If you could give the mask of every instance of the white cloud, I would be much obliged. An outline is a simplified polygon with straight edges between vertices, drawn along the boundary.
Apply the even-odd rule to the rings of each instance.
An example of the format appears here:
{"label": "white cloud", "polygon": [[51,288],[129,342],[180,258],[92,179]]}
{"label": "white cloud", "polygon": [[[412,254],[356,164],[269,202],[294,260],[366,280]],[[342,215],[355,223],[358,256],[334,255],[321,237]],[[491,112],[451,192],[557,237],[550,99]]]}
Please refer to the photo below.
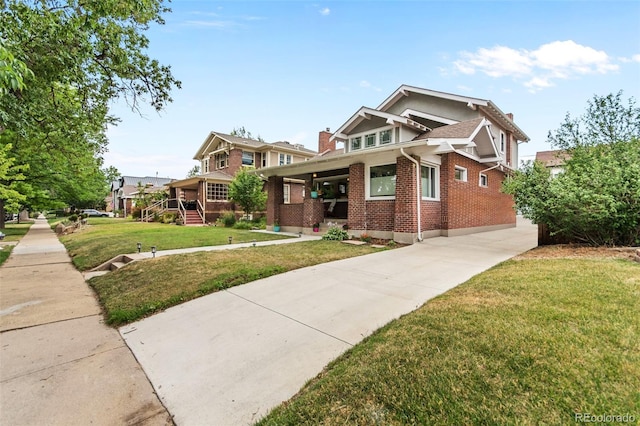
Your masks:
{"label": "white cloud", "polygon": [[515,49],[504,46],[496,46],[492,48],[481,48],[474,52],[463,51],[459,55],[460,59],[453,63],[455,70],[463,74],[472,75],[478,72],[495,78],[508,77],[524,81],[524,86],[535,92],[554,85],[552,80],[567,79],[581,75],[594,74],[605,74],[620,69],[605,52],[568,40],[566,41],[556,41],[542,45],[535,50]]}
{"label": "white cloud", "polygon": [[237,23],[232,21],[218,20],[212,20],[208,21],[200,20],[196,20],[192,21],[186,21],[186,25],[188,26],[206,28],[229,28],[234,27],[238,25]]}
{"label": "white cloud", "polygon": [[640,54],[637,54],[633,55],[631,59],[636,62],[640,62]]}
{"label": "white cloud", "polygon": [[325,7],[325,8],[320,9],[319,13],[324,16],[328,16],[331,12],[329,8]]}
{"label": "white cloud", "polygon": [[359,84],[360,87],[367,88],[371,87],[371,83],[365,80],[362,80]]}

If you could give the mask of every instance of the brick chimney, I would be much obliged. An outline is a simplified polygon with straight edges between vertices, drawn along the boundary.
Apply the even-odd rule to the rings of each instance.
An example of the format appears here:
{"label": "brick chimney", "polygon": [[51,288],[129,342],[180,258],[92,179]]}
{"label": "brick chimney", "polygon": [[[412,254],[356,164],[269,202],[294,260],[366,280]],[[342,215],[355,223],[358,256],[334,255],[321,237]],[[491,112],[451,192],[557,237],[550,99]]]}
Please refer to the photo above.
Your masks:
{"label": "brick chimney", "polygon": [[507,113],[506,115],[512,122],[514,121],[514,117],[513,113]]}
{"label": "brick chimney", "polygon": [[326,151],[336,151],[336,144],[335,140],[331,141],[330,138],[332,134],[329,127],[324,130],[319,132],[319,138],[318,153],[321,154]]}

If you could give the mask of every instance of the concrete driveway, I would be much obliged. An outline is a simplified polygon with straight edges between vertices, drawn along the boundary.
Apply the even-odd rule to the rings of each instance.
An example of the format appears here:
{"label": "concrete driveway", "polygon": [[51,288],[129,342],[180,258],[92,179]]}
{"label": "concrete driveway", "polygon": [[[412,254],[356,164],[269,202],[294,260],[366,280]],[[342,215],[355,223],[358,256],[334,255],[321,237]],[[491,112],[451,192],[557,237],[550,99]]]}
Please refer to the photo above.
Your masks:
{"label": "concrete driveway", "polygon": [[526,221],[520,221],[517,228],[457,237],[429,239],[407,247],[310,267],[267,278],[200,298],[120,329],[121,334],[146,372],[160,398],[178,425],[196,425],[205,424],[228,425],[252,424],[266,414],[275,406],[291,397],[310,379],[317,375],[332,360],[386,323],[417,308],[430,299],[452,288],[496,264],[537,245],[537,228]]}

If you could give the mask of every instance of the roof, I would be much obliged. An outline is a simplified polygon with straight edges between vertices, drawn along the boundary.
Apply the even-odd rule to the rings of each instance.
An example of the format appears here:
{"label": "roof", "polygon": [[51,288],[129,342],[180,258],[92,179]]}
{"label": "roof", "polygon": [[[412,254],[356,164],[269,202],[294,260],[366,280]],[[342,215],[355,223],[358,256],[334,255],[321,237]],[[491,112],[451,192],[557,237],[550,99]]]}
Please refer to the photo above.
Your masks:
{"label": "roof", "polygon": [[233,179],[232,175],[225,173],[221,171],[211,171],[211,172],[199,175],[180,180],[176,180],[171,183],[167,186],[172,187],[184,188],[191,187],[197,187],[198,183],[202,181],[216,181],[229,182]]}
{"label": "roof", "polygon": [[476,131],[478,127],[485,119],[481,117],[478,118],[454,124],[438,127],[430,131],[425,132],[413,139],[416,140],[423,139],[446,138],[458,139],[465,138],[470,138]]}
{"label": "roof", "polygon": [[227,143],[249,148],[259,151],[264,151],[269,150],[275,147],[291,152],[296,152],[310,157],[316,154],[316,152],[307,148],[300,144],[292,144],[287,141],[280,141],[271,143],[259,141],[255,139],[239,137],[219,132],[211,131],[202,144],[192,159],[200,160],[216,138],[226,141]]}
{"label": "roof", "polygon": [[427,127],[421,124],[416,122],[409,118],[366,107],[363,106],[344,123],[331,137],[331,139],[346,140],[346,135],[342,132],[349,132],[362,121],[366,119],[370,119],[373,116],[385,119],[388,124],[399,124],[419,130],[427,130]]}
{"label": "roof", "polygon": [[542,162],[546,167],[550,167],[561,166],[565,164],[566,160],[570,158],[570,154],[565,151],[561,150],[552,150],[548,151],[541,151],[536,153],[536,161]]}
{"label": "roof", "polygon": [[163,178],[148,176],[143,177],[129,176],[121,176],[118,182],[119,182],[120,187],[125,186],[136,186],[140,183],[144,186],[150,185],[156,187],[161,187],[170,183],[176,179],[170,178]]}
{"label": "roof", "polygon": [[521,141],[528,142],[530,139],[515,123],[511,117],[500,110],[492,101],[484,99],[464,96],[406,85],[402,85],[380,104],[376,110],[386,111],[393,105],[405,96],[407,96],[411,93],[451,100],[467,104],[470,108],[475,109],[477,108],[489,116],[494,123],[498,123],[511,130],[517,139]]}

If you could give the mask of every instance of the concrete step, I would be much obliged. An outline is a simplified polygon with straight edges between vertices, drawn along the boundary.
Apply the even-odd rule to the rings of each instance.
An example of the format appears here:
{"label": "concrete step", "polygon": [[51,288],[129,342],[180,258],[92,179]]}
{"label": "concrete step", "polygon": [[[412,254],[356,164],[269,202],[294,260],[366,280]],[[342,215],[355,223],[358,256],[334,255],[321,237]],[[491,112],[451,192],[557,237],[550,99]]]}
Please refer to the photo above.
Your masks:
{"label": "concrete step", "polygon": [[125,262],[115,261],[117,262],[112,262],[109,268],[112,271],[119,269],[127,264]]}

